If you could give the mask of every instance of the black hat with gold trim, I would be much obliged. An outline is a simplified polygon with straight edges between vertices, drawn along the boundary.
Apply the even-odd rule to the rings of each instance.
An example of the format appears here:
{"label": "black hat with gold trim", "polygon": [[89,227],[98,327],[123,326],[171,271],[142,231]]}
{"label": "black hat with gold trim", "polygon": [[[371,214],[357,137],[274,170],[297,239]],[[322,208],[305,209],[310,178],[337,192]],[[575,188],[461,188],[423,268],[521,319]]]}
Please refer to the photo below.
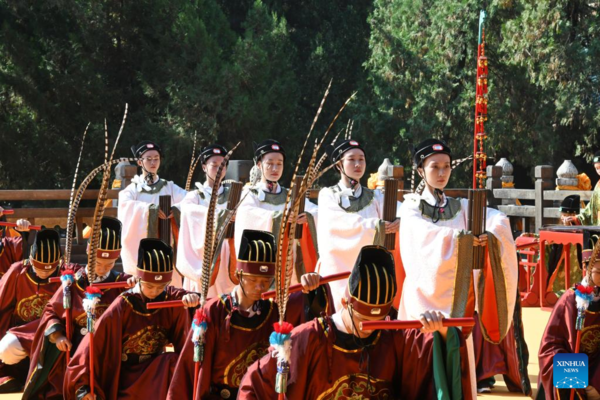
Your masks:
{"label": "black hat with gold trim", "polygon": [[225,147],[218,144],[212,144],[201,149],[200,155],[200,159],[202,164],[206,164],[209,159],[214,156],[220,156],[225,157],[229,151]]}
{"label": "black hat with gold trim", "polygon": [[156,150],[160,155],[162,157],[163,155],[161,147],[156,143],[151,141],[146,140],[141,142],[136,145],[131,147],[131,150],[135,158],[142,158],[143,154],[148,151],[152,150]]}
{"label": "black hat with gold trim", "polygon": [[420,166],[423,161],[427,158],[435,154],[446,154],[450,157],[450,161],[452,161],[452,155],[451,150],[448,145],[443,140],[433,139],[427,139],[419,143],[413,150],[413,161],[415,165]]}
{"label": "black hat with gold trim", "polygon": [[354,149],[358,149],[362,150],[366,158],[366,153],[360,142],[353,139],[345,140],[336,146],[334,148],[330,155],[332,163],[334,164],[338,162],[346,152]]}
{"label": "black hat with gold trim", "polygon": [[36,233],[35,241],[32,247],[29,259],[34,268],[48,271],[57,267],[62,259],[62,252],[60,244],[60,237],[57,231],[50,229],[45,229]]}
{"label": "black hat with gold trim", "polygon": [[97,258],[102,259],[110,259],[115,260],[119,258],[121,251],[121,236],[122,224],[118,219],[110,217],[103,217],[101,221],[101,225],[99,245],[97,251]]}
{"label": "black hat with gold trim", "polygon": [[395,276],[395,265],[393,255],[386,248],[379,246],[366,246],[361,249],[348,281],[346,292],[346,298],[348,305],[353,310],[365,316],[379,316],[384,317],[389,313],[397,290]]}
{"label": "black hat with gold trim", "polygon": [[268,232],[252,230],[243,230],[236,266],[236,273],[242,275],[250,275],[268,277],[275,277],[276,252],[276,247],[275,238],[272,233]]}
{"label": "black hat with gold trim", "polygon": [[565,197],[561,203],[560,209],[559,209],[561,213],[579,213],[580,211],[581,204],[579,195],[570,195],[566,197]]}
{"label": "black hat with gold trim", "polygon": [[142,282],[153,283],[167,283],[172,280],[173,270],[173,249],[168,245],[159,239],[151,238],[145,238],[140,241],[138,256],[137,274]]}
{"label": "black hat with gold trim", "polygon": [[282,154],[285,162],[286,155],[285,151],[283,147],[277,140],[272,139],[268,139],[257,144],[254,142],[254,148],[255,162],[260,161],[264,155],[271,153],[278,153]]}

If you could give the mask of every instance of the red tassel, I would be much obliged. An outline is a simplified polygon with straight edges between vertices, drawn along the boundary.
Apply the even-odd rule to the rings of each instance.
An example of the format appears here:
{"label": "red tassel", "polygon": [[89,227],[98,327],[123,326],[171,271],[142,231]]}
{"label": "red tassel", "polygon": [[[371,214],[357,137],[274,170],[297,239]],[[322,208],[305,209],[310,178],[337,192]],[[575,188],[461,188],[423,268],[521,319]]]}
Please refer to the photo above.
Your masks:
{"label": "red tassel", "polygon": [[585,294],[589,294],[593,293],[594,289],[592,286],[583,286],[582,284],[578,284],[577,283],[576,288],[580,293]]}
{"label": "red tassel", "polygon": [[194,316],[194,323],[199,326],[200,324],[204,322],[208,322],[208,320],[207,316],[204,312],[203,308],[201,307],[200,307],[196,309]]}
{"label": "red tassel", "polygon": [[98,288],[92,285],[87,287],[85,292],[88,294],[95,295],[101,295],[102,293],[101,289]]}
{"label": "red tassel", "polygon": [[74,271],[71,269],[66,269],[61,272],[61,276],[70,275],[74,275]]}
{"label": "red tassel", "polygon": [[293,330],[293,326],[291,323],[287,322],[284,321],[282,324],[278,323],[274,323],[274,331],[280,334],[288,334]]}

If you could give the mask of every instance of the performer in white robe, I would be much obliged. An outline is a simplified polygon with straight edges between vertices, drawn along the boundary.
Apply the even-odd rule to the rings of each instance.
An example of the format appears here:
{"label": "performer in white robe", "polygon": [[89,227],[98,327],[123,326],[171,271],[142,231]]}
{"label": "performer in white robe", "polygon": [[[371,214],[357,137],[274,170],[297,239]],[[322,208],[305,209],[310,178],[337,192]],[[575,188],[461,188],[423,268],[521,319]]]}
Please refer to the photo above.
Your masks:
{"label": "performer in white robe", "polygon": [[[261,181],[256,185],[245,188],[242,196],[242,200],[236,215],[235,232],[235,246],[239,248],[243,231],[248,229],[272,232],[277,238],[281,222],[288,189],[282,187],[278,182],[283,173],[285,160],[285,151],[280,143],[271,138],[255,145],[255,162],[261,173]],[[304,249],[309,252],[317,251],[316,240],[317,213],[318,207],[307,199],[305,205],[305,212],[298,215],[297,224],[303,224],[303,231],[310,234],[313,249]],[[314,272],[305,267],[304,263],[299,261],[300,254],[297,243],[295,241],[295,272],[292,278],[292,283],[298,283],[301,276],[308,272]]]}
{"label": "performer in white robe", "polygon": [[[143,141],[136,146],[132,147],[132,151],[135,157],[139,159],[138,164],[142,170],[142,174],[134,177],[131,184],[119,192],[118,213],[118,219],[123,223],[122,240],[122,250],[121,255],[124,271],[132,276],[136,274],[137,259],[140,240],[149,237],[158,237],[158,218],[164,219],[172,217],[172,215],[166,215],[158,208],[160,196],[171,195],[171,204],[174,205],[182,201],[187,192],[172,182],[160,179],[157,173],[161,163],[162,151],[158,144],[148,141]],[[173,286],[178,286],[175,275],[179,278],[179,287],[181,282],[180,274],[174,274]]]}
{"label": "performer in white robe", "polygon": [[[337,185],[322,189],[319,194],[320,219],[317,232],[319,252],[319,274],[323,276],[352,270],[361,248],[370,245],[383,245],[385,234],[399,231],[399,220],[392,222],[383,221],[383,193],[379,190],[372,190],[360,185],[360,180],[366,171],[366,157],[365,152],[361,145],[355,140],[346,140],[335,147],[332,156],[332,160],[340,174],[340,180]],[[341,300],[345,294],[346,282],[342,280],[329,283],[336,308],[339,312],[341,305]],[[398,213],[401,208],[399,202]]]}
{"label": "performer in white robe", "polygon": [[[482,326],[482,332],[487,339],[503,338],[510,328],[515,304],[518,279],[518,269],[516,251],[508,217],[496,210],[487,207],[486,222],[486,233],[476,238],[467,230],[468,200],[449,198],[443,193],[451,174],[451,151],[444,142],[434,139],[428,139],[416,147],[413,161],[426,185],[422,195],[413,194],[405,196],[401,211],[400,250],[406,275],[398,315],[399,320],[417,319],[427,310],[438,309],[448,317],[461,317],[468,313],[467,306],[473,273],[479,301],[477,307],[480,317],[485,313],[497,313],[497,319],[492,326]],[[473,272],[472,247],[488,245],[492,278],[479,281],[480,271]],[[489,310],[490,303],[481,301],[485,290],[495,293],[495,310]],[[469,337],[468,344],[472,376],[471,382],[476,383],[475,376],[472,337]],[[493,279],[493,287],[486,287]],[[491,293],[485,293],[486,301]]]}
{"label": "performer in white robe", "polygon": [[[224,146],[213,144],[202,149],[200,156],[202,168],[207,178],[203,184],[199,182],[195,184],[196,190],[190,191],[179,205],[180,213],[180,223],[177,256],[177,269],[185,277],[183,287],[189,291],[200,292],[200,284],[203,259],[206,229],[206,219],[214,183],[219,167],[228,151]],[[230,250],[228,241],[224,239],[217,252],[219,256],[218,263],[213,266],[211,276],[214,283],[210,286],[208,294],[209,299],[225,293],[230,293],[237,283],[232,280],[229,267],[230,257]],[[218,188],[217,211],[215,218],[215,228],[217,233],[227,217],[227,206],[230,185],[222,185]],[[226,175],[227,165],[222,169],[222,175]]]}

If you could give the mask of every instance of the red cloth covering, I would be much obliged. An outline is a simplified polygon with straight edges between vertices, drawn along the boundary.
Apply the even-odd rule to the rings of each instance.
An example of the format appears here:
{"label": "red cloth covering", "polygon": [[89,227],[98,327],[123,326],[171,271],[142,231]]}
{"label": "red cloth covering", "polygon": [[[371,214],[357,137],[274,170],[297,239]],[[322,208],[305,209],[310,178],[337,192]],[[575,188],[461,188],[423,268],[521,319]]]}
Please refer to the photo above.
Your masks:
{"label": "red cloth covering", "polygon": [[[63,306],[63,291],[62,287],[57,290],[45,308],[33,341],[33,349],[26,387],[24,392],[23,399],[62,399],[64,377],[67,366],[65,353],[58,350],[55,344],[49,342],[49,335],[60,330],[66,337],[66,322],[70,324],[72,333],[71,342],[73,346],[71,353],[75,351],[87,332],[87,316],[83,306],[83,301],[88,283],[86,274],[82,268],[76,275],[76,281],[71,286],[71,298],[70,321],[67,321],[67,313]],[[99,318],[116,298],[127,289],[104,289],[100,302],[96,307],[96,314]],[[126,274],[112,271],[102,283],[125,281],[130,277]]]}
{"label": "red cloth covering", "polygon": [[[504,376],[504,380],[509,391],[523,393],[530,396],[531,392],[527,376],[527,386],[525,389],[519,368],[519,362],[515,332],[515,327],[513,324],[503,340],[497,345],[490,343],[484,339],[479,324],[479,318],[477,312],[474,316],[476,322],[472,332],[475,351],[477,382],[500,374]],[[526,364],[529,354],[526,348]]]}
{"label": "red cloth covering", "polygon": [[[196,400],[203,399],[221,398],[218,393],[224,388],[231,393],[231,398],[235,398],[235,391],[248,367],[267,353],[269,346],[269,337],[273,330],[273,324],[279,321],[279,313],[277,305],[271,301],[260,301],[261,313],[250,318],[244,317],[232,304],[231,296],[225,295],[208,302],[205,306],[209,321],[205,339],[205,350],[204,361],[200,369]],[[193,360],[194,346],[191,340],[192,331],[190,331],[178,361],[172,385],[169,390],[168,399],[176,400],[192,398],[195,366]],[[308,316],[304,308],[309,306],[307,296],[300,292],[291,294],[286,311],[286,320],[294,325],[302,324],[309,318],[322,311],[330,314],[334,309],[328,285],[321,286],[326,296],[326,308],[320,310],[318,306],[313,306]]]}
{"label": "red cloth covering", "polygon": [[[129,291],[119,296],[96,322],[96,331],[94,335],[94,359],[95,393],[98,398],[103,400],[148,399],[165,399],[179,352],[183,347],[191,323],[188,310],[181,307],[147,310],[140,294]],[[89,370],[90,362],[89,358],[90,338],[88,333],[84,338],[74,354],[65,374],[64,391],[64,399],[72,400],[77,398],[76,391],[90,385]],[[165,291],[153,301],[165,301],[181,299],[186,291],[168,286]],[[165,353],[164,349],[169,342],[174,345],[175,353]]]}
{"label": "red cloth covering", "polygon": [[[369,352],[360,350],[349,350],[347,346],[340,345],[334,336],[339,335],[330,318],[314,320],[295,328],[292,334],[292,342],[290,374],[285,398],[305,400],[351,398],[378,399],[436,399],[432,364],[433,334],[423,334],[419,330],[377,331],[371,336],[372,344]],[[276,360],[267,354],[250,367],[241,384],[238,399],[278,399],[275,392]],[[461,339],[461,352],[462,388],[470,388],[466,347],[465,342]],[[471,400],[470,390],[463,390],[465,400]],[[370,384],[371,392],[367,391]]]}
{"label": "red cloth covering", "polygon": [[1,238],[0,245],[0,280],[14,262],[22,261],[23,254],[22,249],[22,236],[16,236],[14,237],[5,237]]}
{"label": "red cloth covering", "polygon": [[[575,353],[577,333],[575,326],[577,315],[576,298],[574,290],[570,289],[561,296],[554,307],[542,339],[539,351],[539,361],[540,373],[538,379],[538,398],[541,398],[539,389],[543,388],[545,395],[545,399],[551,400],[560,399],[569,399],[570,389],[556,389],[553,385],[553,356],[558,353]],[[600,301],[591,302],[585,318],[580,348],[580,352],[588,354],[589,362],[589,384],[600,393]],[[585,389],[578,389],[574,399],[586,399]]]}
{"label": "red cloth covering", "polygon": [[[11,266],[8,271],[0,281],[0,339],[9,331],[17,337],[22,347],[30,354],[36,330],[45,307],[50,299],[62,283],[51,283],[36,276],[28,261],[19,261]],[[59,276],[66,266],[60,266],[52,276]],[[74,264],[69,267],[76,270],[82,267]],[[0,371],[0,377],[6,377],[3,367]]]}

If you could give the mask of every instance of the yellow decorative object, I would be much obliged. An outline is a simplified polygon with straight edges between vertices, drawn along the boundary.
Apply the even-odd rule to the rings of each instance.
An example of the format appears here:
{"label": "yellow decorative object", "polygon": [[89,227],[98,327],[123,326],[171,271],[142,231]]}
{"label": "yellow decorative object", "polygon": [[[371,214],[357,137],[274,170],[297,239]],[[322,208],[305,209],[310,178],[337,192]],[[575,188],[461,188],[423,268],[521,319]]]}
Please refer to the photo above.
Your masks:
{"label": "yellow decorative object", "polygon": [[512,182],[502,182],[502,188],[514,188],[514,183]]}
{"label": "yellow decorative object", "polygon": [[378,184],[378,173],[371,173],[368,180],[368,188],[372,190],[376,189],[376,188]]}
{"label": "yellow decorative object", "polygon": [[91,227],[90,226],[86,226],[84,229],[82,234],[84,239],[89,239],[91,235],[92,231]]}
{"label": "yellow decorative object", "polygon": [[562,190],[579,191],[577,190],[583,191],[587,191],[592,190],[592,187],[590,178],[584,173],[580,173],[582,174],[577,175],[578,182],[578,186],[566,186],[558,185],[555,190]]}

